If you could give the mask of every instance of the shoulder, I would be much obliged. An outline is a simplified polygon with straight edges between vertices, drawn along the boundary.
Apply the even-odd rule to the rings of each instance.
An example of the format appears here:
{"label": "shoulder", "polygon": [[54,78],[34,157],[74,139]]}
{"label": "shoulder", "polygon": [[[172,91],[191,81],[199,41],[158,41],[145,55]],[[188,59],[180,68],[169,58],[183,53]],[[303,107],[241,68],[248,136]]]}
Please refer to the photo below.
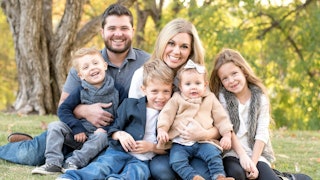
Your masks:
{"label": "shoulder", "polygon": [[136,48],[132,48],[133,52],[137,55],[135,56],[144,57],[148,59],[150,56],[150,54],[143,50]]}

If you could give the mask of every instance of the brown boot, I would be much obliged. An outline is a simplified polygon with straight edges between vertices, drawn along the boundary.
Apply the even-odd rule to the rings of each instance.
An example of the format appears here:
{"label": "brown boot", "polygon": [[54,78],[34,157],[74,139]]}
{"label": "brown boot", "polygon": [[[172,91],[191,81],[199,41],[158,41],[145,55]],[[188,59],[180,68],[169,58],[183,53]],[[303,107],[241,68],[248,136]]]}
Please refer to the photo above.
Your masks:
{"label": "brown boot", "polygon": [[230,177],[226,177],[222,175],[219,175],[216,180],[236,180],[234,178]]}
{"label": "brown boot", "polygon": [[202,176],[198,175],[197,175],[193,177],[193,180],[205,180]]}
{"label": "brown boot", "polygon": [[24,133],[13,133],[9,135],[7,139],[9,141],[7,142],[13,143],[11,142],[16,142],[30,140],[34,139],[29,135]]}

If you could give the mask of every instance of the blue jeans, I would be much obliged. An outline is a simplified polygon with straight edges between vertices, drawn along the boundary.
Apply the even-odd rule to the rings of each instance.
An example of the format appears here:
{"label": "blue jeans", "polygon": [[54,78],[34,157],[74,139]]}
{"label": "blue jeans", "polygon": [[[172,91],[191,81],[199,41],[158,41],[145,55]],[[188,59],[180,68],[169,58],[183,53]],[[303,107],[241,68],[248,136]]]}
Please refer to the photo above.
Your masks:
{"label": "blue jeans", "polygon": [[89,164],[89,165],[79,170],[69,170],[64,174],[59,177],[63,178],[77,180],[85,179],[89,180],[98,179],[109,179],[107,178],[114,179],[112,178],[121,179],[146,180],[150,177],[150,173],[148,165],[148,161],[142,161],[127,153],[127,152],[116,150],[108,147],[104,154],[99,155],[97,159]]}
{"label": "blue jeans", "polygon": [[[149,166],[151,173],[152,179],[157,180],[175,180],[180,177],[171,169],[169,162],[169,154],[166,154],[162,155],[156,155],[150,162]],[[196,157],[195,157],[190,160],[190,162],[191,166],[197,171],[199,175],[200,175],[206,179],[210,179],[210,175],[209,170],[207,165],[203,160]]]}
{"label": "blue jeans", "polygon": [[11,162],[19,164],[35,166],[44,164],[45,160],[44,153],[45,155],[46,142],[46,138],[47,132],[45,132],[35,137],[32,140],[9,143],[0,147],[0,158]]}
{"label": "blue jeans", "polygon": [[208,143],[196,143],[191,146],[185,146],[177,143],[173,143],[170,153],[170,164],[175,172],[177,172],[182,179],[193,179],[194,176],[199,174],[189,163],[189,159],[193,157],[197,157],[202,159],[206,162],[209,169],[211,179],[215,180],[220,175],[226,176],[225,175],[221,154],[221,150],[212,144]]}

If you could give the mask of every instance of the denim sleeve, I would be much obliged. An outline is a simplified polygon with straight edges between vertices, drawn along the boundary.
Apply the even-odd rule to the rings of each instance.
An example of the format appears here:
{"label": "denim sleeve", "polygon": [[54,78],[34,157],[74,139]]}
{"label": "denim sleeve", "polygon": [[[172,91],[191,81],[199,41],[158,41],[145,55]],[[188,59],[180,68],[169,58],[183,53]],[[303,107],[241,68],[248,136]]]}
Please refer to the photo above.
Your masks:
{"label": "denim sleeve", "polygon": [[63,87],[63,91],[69,94],[76,88],[74,87],[79,87],[81,85],[81,81],[77,74],[77,71],[72,67],[69,72],[67,78]]}

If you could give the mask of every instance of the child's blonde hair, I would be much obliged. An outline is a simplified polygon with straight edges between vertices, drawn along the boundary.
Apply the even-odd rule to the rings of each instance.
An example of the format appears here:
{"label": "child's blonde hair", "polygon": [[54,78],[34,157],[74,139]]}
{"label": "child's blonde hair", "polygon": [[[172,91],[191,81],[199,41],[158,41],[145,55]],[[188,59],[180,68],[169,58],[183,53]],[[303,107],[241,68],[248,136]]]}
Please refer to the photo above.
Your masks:
{"label": "child's blonde hair", "polygon": [[226,48],[219,52],[214,61],[214,67],[211,74],[210,79],[209,86],[211,91],[218,97],[219,97],[219,92],[220,90],[223,86],[221,80],[220,80],[218,75],[218,71],[222,65],[232,62],[242,70],[245,76],[249,86],[249,84],[252,84],[258,86],[264,94],[268,97],[267,89],[266,88],[263,84],[261,80],[256,76],[251,68],[244,58],[241,55],[238,51],[232,49],[228,49]]}
{"label": "child's blonde hair", "polygon": [[157,80],[163,83],[168,84],[173,84],[173,82],[175,75],[174,71],[163,62],[163,61],[159,59],[154,59],[156,60],[150,60],[146,62],[143,66],[143,86],[147,86],[147,84],[153,80]]}
{"label": "child's blonde hair", "polygon": [[97,55],[101,57],[101,59],[104,59],[100,52],[100,51],[93,47],[89,47],[91,48],[81,48],[77,50],[73,53],[72,54],[72,59],[71,57],[72,62],[72,66],[79,72],[80,69],[79,64],[78,59],[86,55]]}

